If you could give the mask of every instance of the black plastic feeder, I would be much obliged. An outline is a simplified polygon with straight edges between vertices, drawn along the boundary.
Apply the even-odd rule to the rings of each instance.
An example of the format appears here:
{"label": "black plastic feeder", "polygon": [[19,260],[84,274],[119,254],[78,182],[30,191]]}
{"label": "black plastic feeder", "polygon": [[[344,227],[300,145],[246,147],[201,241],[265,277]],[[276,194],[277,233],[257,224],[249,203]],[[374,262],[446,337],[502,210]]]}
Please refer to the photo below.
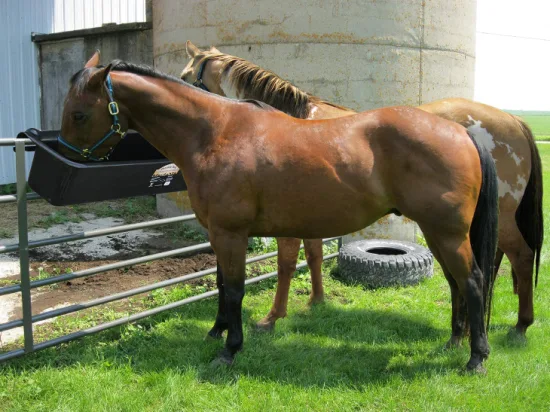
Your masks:
{"label": "black plastic feeder", "polygon": [[35,145],[26,147],[26,151],[35,151],[28,182],[31,188],[50,203],[56,206],[68,205],[146,195],[151,195],[186,190],[186,185],[182,175],[177,168],[138,133],[130,130],[124,140],[117,145],[108,161],[80,163],[70,160],[57,152],[57,138],[59,131],[42,131],[35,129],[29,129],[16,137],[21,138],[30,138]]}

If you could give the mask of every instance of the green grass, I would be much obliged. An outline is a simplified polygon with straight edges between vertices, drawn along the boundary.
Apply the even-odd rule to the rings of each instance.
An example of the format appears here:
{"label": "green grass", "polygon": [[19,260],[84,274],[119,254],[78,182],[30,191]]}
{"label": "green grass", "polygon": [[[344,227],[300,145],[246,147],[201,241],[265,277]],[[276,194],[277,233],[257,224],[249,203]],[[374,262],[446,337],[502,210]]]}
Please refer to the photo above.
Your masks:
{"label": "green grass", "polygon": [[537,141],[538,140],[543,140],[547,141],[550,140],[550,114],[538,115],[529,114],[521,116],[527,123],[531,129]]}
{"label": "green grass", "polygon": [[[256,333],[252,325],[269,311],[276,281],[267,281],[248,288],[243,307],[245,345],[232,368],[212,367],[210,363],[222,346],[222,342],[204,341],[204,336],[212,324],[216,310],[216,299],[203,301],[146,319],[134,325],[114,329],[3,364],[0,368],[0,409],[8,411],[73,411],[288,410],[443,410],[493,411],[510,410],[549,410],[550,404],[550,259],[546,248],[542,257],[542,270],[534,298],[536,322],[529,330],[527,343],[509,338],[508,331],[517,319],[517,297],[513,295],[507,261],[496,284],[492,325],[489,336],[492,351],[487,363],[487,376],[472,376],[461,373],[469,355],[468,346],[450,352],[442,349],[450,333],[450,302],[448,286],[438,268],[434,277],[415,287],[367,291],[357,286],[346,286],[334,279],[335,262],[326,262],[323,268],[328,303],[309,309],[306,304],[310,287],[309,278],[303,271],[292,282],[288,317],[280,321],[272,334]],[[173,301],[207,289],[206,283],[155,292],[140,304],[152,306]],[[49,331],[49,339],[73,326],[90,326],[89,318],[68,316],[54,323]],[[550,147],[539,145],[545,170],[550,171]],[[550,197],[545,196],[546,236],[550,238]],[[106,321],[121,316],[109,309],[94,308]],[[545,172],[545,190],[550,194],[550,172]],[[269,270],[276,265],[272,262],[257,270]],[[265,250],[258,246],[255,253]],[[47,337],[38,333],[39,340]]]}

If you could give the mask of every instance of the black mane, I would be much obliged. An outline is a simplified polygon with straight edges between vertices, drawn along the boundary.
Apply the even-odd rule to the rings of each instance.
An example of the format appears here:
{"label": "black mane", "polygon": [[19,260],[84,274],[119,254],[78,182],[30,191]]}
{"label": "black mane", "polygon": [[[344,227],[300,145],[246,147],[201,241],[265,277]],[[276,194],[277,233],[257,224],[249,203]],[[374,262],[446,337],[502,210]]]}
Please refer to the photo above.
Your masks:
{"label": "black mane", "polygon": [[147,65],[130,63],[124,61],[118,60],[113,60],[110,65],[112,71],[121,71],[128,72],[140,75],[152,77],[172,81],[181,84],[188,84],[179,78],[156,70],[152,67]]}
{"label": "black mane", "polygon": [[[133,73],[140,75],[152,77],[167,80],[181,84],[187,85],[187,83],[183,82],[180,78],[160,72],[149,66],[141,64],[130,63],[120,60],[113,60],[109,65],[111,71],[121,71]],[[95,70],[105,68],[105,65],[99,65],[92,68],[85,68],[80,70],[71,77],[69,86],[77,88],[79,94],[83,91],[91,76]]]}

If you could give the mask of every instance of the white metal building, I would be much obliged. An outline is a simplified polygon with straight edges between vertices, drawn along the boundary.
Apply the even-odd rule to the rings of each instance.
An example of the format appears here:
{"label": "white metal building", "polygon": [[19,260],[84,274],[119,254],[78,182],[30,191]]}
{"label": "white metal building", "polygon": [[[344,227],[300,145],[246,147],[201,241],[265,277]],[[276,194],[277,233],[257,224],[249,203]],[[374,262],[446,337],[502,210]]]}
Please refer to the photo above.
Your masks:
{"label": "white metal building", "polygon": [[[37,48],[31,40],[31,32],[49,33],[76,30],[101,26],[106,23],[120,23],[142,22],[146,20],[146,0],[0,0],[0,138],[14,137],[20,132],[32,127],[40,128],[40,97]],[[15,182],[15,157],[12,148],[0,148],[0,185]],[[31,164],[29,156],[27,167]]]}

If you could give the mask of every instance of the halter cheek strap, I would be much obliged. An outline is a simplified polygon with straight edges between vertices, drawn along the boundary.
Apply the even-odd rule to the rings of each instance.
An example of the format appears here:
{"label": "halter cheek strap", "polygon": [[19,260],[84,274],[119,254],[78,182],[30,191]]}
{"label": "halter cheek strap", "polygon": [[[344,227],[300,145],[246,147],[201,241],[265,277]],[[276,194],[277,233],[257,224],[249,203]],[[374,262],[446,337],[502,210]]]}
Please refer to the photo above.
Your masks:
{"label": "halter cheek strap", "polygon": [[107,93],[109,99],[108,108],[109,114],[113,117],[113,122],[109,131],[96,143],[92,147],[84,149],[79,148],[66,141],[60,134],[57,139],[59,144],[61,144],[74,152],[79,154],[87,160],[98,161],[107,160],[112,153],[116,145],[113,145],[105,156],[101,157],[93,156],[93,152],[96,150],[114,134],[118,134],[122,140],[127,132],[122,132],[118,117],[119,112],[119,108],[117,103],[114,99],[111,79],[110,74],[107,75],[105,84]]}
{"label": "halter cheek strap", "polygon": [[210,91],[203,82],[203,73],[205,68],[208,61],[206,58],[200,66],[197,75],[197,80],[192,84],[196,87],[198,87],[208,92],[210,92]]}

